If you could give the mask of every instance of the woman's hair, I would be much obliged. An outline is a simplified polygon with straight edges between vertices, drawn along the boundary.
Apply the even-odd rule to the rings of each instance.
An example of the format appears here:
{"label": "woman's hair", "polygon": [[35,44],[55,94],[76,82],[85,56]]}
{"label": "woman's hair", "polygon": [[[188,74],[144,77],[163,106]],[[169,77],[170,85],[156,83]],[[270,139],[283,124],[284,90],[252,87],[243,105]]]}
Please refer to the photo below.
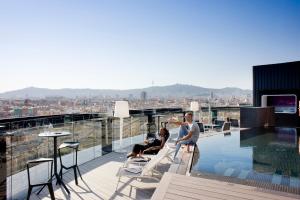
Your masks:
{"label": "woman's hair", "polygon": [[160,133],[163,132],[164,134],[165,140],[167,140],[168,139],[170,134],[168,129],[164,127],[162,129],[161,127]]}

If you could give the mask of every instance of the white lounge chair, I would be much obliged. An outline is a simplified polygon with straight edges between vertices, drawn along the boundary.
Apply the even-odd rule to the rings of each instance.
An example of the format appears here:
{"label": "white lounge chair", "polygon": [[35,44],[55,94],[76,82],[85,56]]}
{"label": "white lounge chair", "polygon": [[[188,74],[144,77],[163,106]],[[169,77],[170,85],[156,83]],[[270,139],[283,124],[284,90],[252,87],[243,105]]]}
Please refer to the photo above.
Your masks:
{"label": "white lounge chair", "polygon": [[163,148],[163,149],[160,150],[157,155],[145,154],[142,157],[128,158],[125,162],[123,166],[123,167],[127,167],[131,164],[137,165],[139,166],[143,166],[147,164],[151,159],[159,155],[160,155],[166,158],[170,161],[172,162],[173,160],[171,155],[174,151],[175,153],[175,145],[173,148],[171,147],[166,143]]}
{"label": "white lounge chair", "polygon": [[116,192],[118,188],[118,187],[121,177],[138,178],[146,178],[153,179],[159,181],[159,178],[154,177],[153,175],[154,171],[160,175],[162,174],[156,170],[155,169],[155,168],[165,157],[169,155],[169,151],[173,151],[170,148],[166,147],[159,151],[157,155],[153,156],[149,162],[148,162],[143,166],[137,166],[136,164],[132,163],[127,163],[127,165],[123,167],[120,168],[117,174],[118,178],[119,176],[118,182],[116,188]]}

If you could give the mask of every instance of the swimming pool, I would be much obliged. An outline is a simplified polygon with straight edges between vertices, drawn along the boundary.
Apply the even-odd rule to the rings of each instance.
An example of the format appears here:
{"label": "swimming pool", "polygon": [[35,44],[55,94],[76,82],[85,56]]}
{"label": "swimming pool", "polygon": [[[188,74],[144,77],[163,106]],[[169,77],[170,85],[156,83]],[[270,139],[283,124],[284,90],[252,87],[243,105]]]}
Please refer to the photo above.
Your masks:
{"label": "swimming pool", "polygon": [[220,134],[208,137],[201,137],[197,143],[199,152],[194,152],[193,163],[191,170],[191,175],[195,176],[208,175],[214,175],[214,177],[227,177],[240,180],[261,182],[265,184],[276,185],[288,187],[300,191],[300,149],[299,135],[300,130],[295,128],[270,128],[266,129],[250,129],[232,132],[227,134]]}

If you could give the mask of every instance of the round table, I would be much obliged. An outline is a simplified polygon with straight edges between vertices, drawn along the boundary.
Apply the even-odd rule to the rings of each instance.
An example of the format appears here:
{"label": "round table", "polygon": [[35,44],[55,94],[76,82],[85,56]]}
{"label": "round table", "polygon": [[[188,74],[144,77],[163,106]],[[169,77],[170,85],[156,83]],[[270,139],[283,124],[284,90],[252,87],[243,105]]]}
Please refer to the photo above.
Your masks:
{"label": "round table", "polygon": [[60,184],[64,187],[67,192],[67,193],[71,193],[70,192],[66,186],[61,179],[58,173],[57,172],[57,138],[59,137],[71,135],[71,133],[69,132],[64,131],[62,132],[43,132],[38,135],[40,137],[50,137],[54,139],[54,157],[53,155],[54,161],[54,172],[53,176],[55,176],[58,184]]}

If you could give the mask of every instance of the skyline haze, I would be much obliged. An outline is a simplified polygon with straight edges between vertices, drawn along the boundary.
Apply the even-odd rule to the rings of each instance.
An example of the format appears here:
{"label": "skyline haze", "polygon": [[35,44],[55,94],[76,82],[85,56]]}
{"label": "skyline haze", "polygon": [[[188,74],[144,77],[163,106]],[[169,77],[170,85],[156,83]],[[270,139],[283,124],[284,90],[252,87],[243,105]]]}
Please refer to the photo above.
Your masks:
{"label": "skyline haze", "polygon": [[72,89],[68,88],[60,89],[52,89],[31,87],[18,90],[0,93],[0,98],[9,99],[23,99],[55,97],[65,97],[69,98],[86,97],[101,97],[105,98],[108,97],[113,98],[117,97],[124,98],[130,98],[130,96],[136,98],[140,98],[142,92],[146,93],[148,97],[153,98],[157,97],[170,98],[168,97],[174,98],[183,97],[187,98],[198,97],[205,97],[213,95],[219,97],[240,96],[238,97],[252,95],[252,90],[245,90],[238,88],[224,88],[220,89],[210,88],[205,88],[191,85],[175,84],[174,85],[162,86],[157,86],[145,88],[140,88],[125,90],[96,89]]}

